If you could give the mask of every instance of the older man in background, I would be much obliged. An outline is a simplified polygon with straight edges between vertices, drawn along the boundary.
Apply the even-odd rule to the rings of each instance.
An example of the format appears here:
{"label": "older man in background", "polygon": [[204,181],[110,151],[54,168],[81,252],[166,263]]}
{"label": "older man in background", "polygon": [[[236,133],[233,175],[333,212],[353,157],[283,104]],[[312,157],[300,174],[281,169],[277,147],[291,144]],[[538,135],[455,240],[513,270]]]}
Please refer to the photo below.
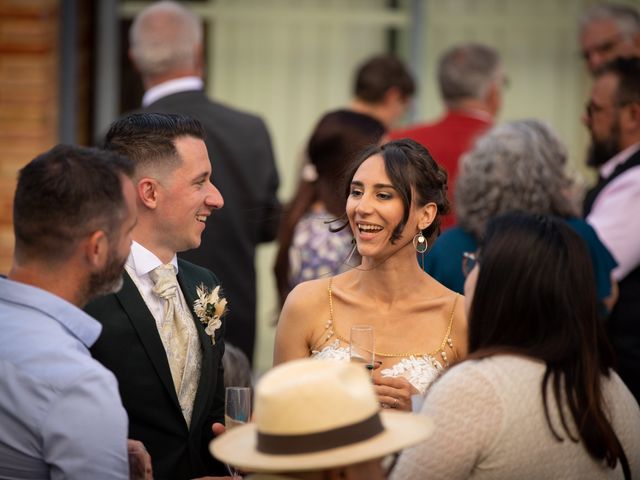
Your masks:
{"label": "older man in background", "polygon": [[238,347],[252,360],[254,350],[256,323],[256,287],[255,252],[258,244],[275,240],[281,208],[276,195],[279,184],[279,178],[273,155],[270,137],[265,125],[259,117],[239,111],[209,99],[204,92],[203,76],[205,71],[202,21],[178,2],[160,1],[150,5],[137,15],[130,29],[130,58],[141,76],[146,90],[142,102],[143,111],[150,112],[183,114],[196,118],[204,127],[206,145],[212,168],[216,173],[216,183],[225,200],[225,208],[209,219],[199,248],[180,253],[180,257],[216,272],[224,287],[231,306],[228,319],[227,340]]}
{"label": "older man in background", "polygon": [[129,477],[127,454],[127,416],[120,399],[115,376],[92,358],[88,351],[101,333],[100,324],[79,309],[96,296],[118,290],[122,284],[123,267],[131,246],[131,233],[136,221],[135,191],[130,178],[134,168],[129,160],[112,153],[72,146],[59,145],[37,157],[20,171],[14,202],[15,247],[13,264],[7,278],[0,278],[0,435],[0,478],[47,478],[124,479]]}
{"label": "older man in background", "polygon": [[[469,43],[452,47],[440,57],[438,69],[438,81],[441,95],[447,109],[445,115],[433,123],[416,125],[392,132],[392,138],[410,138],[424,145],[436,161],[446,169],[449,176],[449,200],[454,210],[453,195],[458,169],[459,158],[472,146],[474,140],[491,126],[502,105],[502,95],[505,79],[499,54],[495,49],[481,44]],[[456,222],[453,214],[442,218],[442,227],[449,227]]]}
{"label": "older man in background", "polygon": [[594,6],[584,12],[579,19],[579,37],[582,55],[591,74],[593,74],[605,63],[619,57],[640,56],[640,14],[637,9],[630,6],[603,3]]}

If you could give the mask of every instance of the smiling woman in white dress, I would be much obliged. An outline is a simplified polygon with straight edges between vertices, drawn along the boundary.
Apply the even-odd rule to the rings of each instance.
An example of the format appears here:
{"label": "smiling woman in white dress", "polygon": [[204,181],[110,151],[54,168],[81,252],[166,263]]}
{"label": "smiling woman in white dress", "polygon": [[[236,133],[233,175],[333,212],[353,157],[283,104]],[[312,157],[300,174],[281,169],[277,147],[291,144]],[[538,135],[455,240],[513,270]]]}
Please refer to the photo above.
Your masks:
{"label": "smiling woman in white dress", "polygon": [[352,230],[358,252],[362,258],[361,265],[329,279],[320,279],[300,284],[287,297],[277,328],[274,360],[275,364],[302,357],[349,359],[349,335],[351,325],[371,324],[375,332],[375,357],[381,364],[374,375],[376,389],[382,406],[407,410],[411,409],[411,395],[423,392],[448,364],[465,356],[467,347],[466,321],[462,297],[443,286],[423,271],[416,259],[416,252],[423,251],[426,243],[431,243],[439,234],[440,215],[448,212],[446,172],[434,161],[424,147],[410,140],[397,140],[382,146],[374,146],[365,151],[347,176],[346,199],[346,212],[341,225]]}

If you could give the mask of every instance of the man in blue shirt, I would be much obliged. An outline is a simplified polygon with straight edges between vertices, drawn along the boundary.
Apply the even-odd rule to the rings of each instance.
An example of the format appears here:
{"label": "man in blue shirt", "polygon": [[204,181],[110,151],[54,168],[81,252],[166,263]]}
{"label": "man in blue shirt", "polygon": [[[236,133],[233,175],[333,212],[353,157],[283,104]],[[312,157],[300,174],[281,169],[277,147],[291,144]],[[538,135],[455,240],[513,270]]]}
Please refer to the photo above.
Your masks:
{"label": "man in blue shirt", "polygon": [[134,168],[129,160],[116,154],[78,147],[59,145],[37,157],[20,171],[14,202],[15,251],[12,267],[7,278],[0,278],[0,437],[0,478],[20,479],[25,478],[122,479],[130,477],[127,444],[128,420],[120,399],[115,376],[92,358],[88,351],[101,333],[101,324],[79,309],[91,299],[120,288],[123,269],[131,244],[131,233],[137,217],[134,186],[130,179]]}

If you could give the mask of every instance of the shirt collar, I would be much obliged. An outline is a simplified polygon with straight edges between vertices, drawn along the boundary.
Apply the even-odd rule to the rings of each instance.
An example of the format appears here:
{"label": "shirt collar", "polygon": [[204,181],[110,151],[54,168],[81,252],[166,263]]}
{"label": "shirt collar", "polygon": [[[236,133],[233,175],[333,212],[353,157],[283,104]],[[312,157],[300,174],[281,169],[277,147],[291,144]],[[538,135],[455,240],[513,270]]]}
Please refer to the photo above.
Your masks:
{"label": "shirt collar", "polygon": [[0,299],[17,305],[35,310],[55,320],[80,341],[88,348],[94,344],[100,335],[102,328],[100,323],[79,308],[60,297],[52,293],[37,287],[5,278],[0,278]]}
{"label": "shirt collar", "polygon": [[[130,255],[127,260],[127,265],[134,270],[139,278],[147,274],[163,263],[155,254],[137,242],[133,241],[131,247]],[[169,262],[174,268],[176,275],[178,271],[177,255],[174,254],[173,258]]]}
{"label": "shirt collar", "polygon": [[617,166],[623,163],[635,153],[640,150],[640,142],[628,147],[614,156],[605,163],[599,167],[599,172],[601,177],[606,179],[611,175]]}
{"label": "shirt collar", "polygon": [[151,104],[162,98],[172,94],[187,91],[202,90],[204,86],[203,80],[196,76],[189,76],[170,80],[154,86],[148,89],[143,96],[142,101],[142,106],[146,107]]}
{"label": "shirt collar", "polygon": [[489,123],[493,123],[493,116],[488,112],[483,110],[470,108],[465,108],[463,109],[453,109],[449,111],[452,114],[469,117]]}

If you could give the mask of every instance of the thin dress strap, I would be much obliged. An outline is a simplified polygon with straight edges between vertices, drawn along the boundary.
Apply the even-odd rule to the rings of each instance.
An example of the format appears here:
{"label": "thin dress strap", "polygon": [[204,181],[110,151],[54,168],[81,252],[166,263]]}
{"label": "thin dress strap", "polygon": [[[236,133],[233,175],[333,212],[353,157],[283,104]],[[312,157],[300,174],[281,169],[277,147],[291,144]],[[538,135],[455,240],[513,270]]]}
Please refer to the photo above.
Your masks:
{"label": "thin dress strap", "polygon": [[[397,358],[408,357],[426,357],[434,361],[438,353],[447,366],[449,362],[445,348],[448,346],[453,352],[453,342],[451,337],[451,333],[457,302],[460,295],[456,293],[454,299],[447,328],[441,343],[437,349],[431,352],[425,353],[387,353],[375,351],[375,355],[381,357]],[[330,277],[327,289],[329,301],[329,318],[326,322],[324,331],[311,350],[318,350],[319,347],[327,342],[334,336],[341,341],[348,345],[350,343],[348,339],[338,333],[336,327],[335,323],[333,306],[332,283],[333,277]]]}

